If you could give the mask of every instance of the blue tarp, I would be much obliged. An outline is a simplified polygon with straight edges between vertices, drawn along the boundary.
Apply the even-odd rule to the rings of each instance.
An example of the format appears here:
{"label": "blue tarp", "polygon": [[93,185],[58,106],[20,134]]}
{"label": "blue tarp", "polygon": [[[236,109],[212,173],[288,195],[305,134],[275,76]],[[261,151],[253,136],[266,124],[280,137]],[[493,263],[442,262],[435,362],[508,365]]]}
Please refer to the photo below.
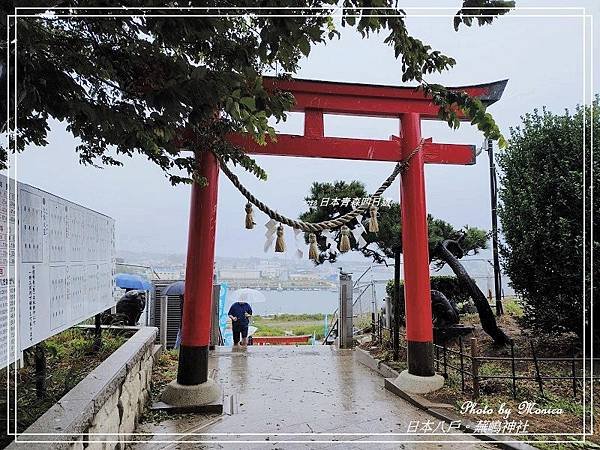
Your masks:
{"label": "blue tarp", "polygon": [[228,287],[227,283],[221,283],[220,295],[219,300],[219,325],[221,330],[221,334],[223,338],[225,346],[233,346],[233,337],[232,330],[227,328],[228,319],[227,312],[225,309]]}

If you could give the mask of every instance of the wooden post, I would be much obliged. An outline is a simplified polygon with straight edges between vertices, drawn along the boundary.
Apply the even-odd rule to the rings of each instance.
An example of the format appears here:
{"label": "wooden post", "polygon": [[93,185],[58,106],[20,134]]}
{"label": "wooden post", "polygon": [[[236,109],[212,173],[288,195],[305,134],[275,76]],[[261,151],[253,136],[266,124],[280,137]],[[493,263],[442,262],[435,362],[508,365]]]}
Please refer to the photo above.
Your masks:
{"label": "wooden post", "polygon": [[513,398],[517,399],[516,398],[517,395],[516,390],[516,372],[515,361],[514,346],[514,342],[511,341],[511,362],[512,378],[512,382]]}
{"label": "wooden post", "polygon": [[471,350],[472,372],[473,393],[472,398],[476,400],[479,396],[479,363],[478,356],[479,358],[478,344],[476,338],[471,338],[470,345],[471,343]]}
{"label": "wooden post", "polygon": [[575,351],[575,347],[576,346],[572,345],[572,355],[571,364],[572,376],[573,380],[572,385],[574,397],[575,399],[577,396],[577,383],[576,374],[575,355],[576,355]]}
{"label": "wooden post", "polygon": [[371,332],[372,337],[372,341],[373,343],[376,342],[377,331],[376,326],[376,316],[375,312],[372,312],[371,315],[371,322],[372,334]]}
{"label": "wooden post", "polygon": [[102,346],[102,339],[101,318],[101,314],[96,314],[95,317],[94,341],[93,348],[94,352],[96,352],[100,350]]}
{"label": "wooden post", "polygon": [[463,393],[465,388],[464,369],[464,359],[463,355],[464,351],[463,340],[462,336],[459,336],[460,356],[461,377],[461,390]]}
{"label": "wooden post", "polygon": [[536,372],[536,379],[538,382],[539,387],[540,391],[542,397],[546,397],[544,395],[543,386],[543,382],[541,376],[538,362],[537,357],[534,346],[533,341],[530,341],[530,345],[534,362],[534,364]]}
{"label": "wooden post", "polygon": [[45,345],[42,341],[35,346],[34,358],[35,362],[36,397],[39,399],[46,398],[46,380],[47,370],[45,347]]}
{"label": "wooden post", "polygon": [[443,375],[445,379],[448,379],[447,366],[447,348],[446,343],[444,340],[443,347],[443,363],[444,371]]}

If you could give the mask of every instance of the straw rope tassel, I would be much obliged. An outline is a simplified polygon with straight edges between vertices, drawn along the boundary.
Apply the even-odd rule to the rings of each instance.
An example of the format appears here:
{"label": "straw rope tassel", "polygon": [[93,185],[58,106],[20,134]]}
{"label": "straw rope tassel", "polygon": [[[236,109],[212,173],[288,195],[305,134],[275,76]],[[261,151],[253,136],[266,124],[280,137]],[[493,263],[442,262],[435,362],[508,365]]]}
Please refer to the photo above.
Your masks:
{"label": "straw rope tassel", "polygon": [[252,204],[249,201],[245,206],[246,217],[245,218],[245,228],[248,229],[253,229],[256,224],[254,221]]}
{"label": "straw rope tassel", "polygon": [[[219,160],[221,169],[239,191],[245,196],[249,203],[251,203],[273,220],[301,230],[305,232],[310,232],[315,233],[338,228],[366,212],[369,207],[369,203],[361,204],[351,211],[336,218],[316,223],[311,223],[293,219],[282,215],[265,204],[257,198],[246,188],[241,183],[239,179],[227,166],[224,160],[218,154],[214,154]],[[419,144],[408,154],[408,156],[398,163],[390,175],[374,193],[369,197],[373,200],[381,197],[383,193],[394,181],[399,174],[405,172],[409,166],[411,160],[414,155],[421,151],[425,141],[421,140]]]}
{"label": "straw rope tassel", "polygon": [[350,242],[349,233],[350,235],[350,228],[345,225],[341,227],[341,236],[339,248],[340,252],[344,253],[349,251],[351,249]]}
{"label": "straw rope tassel", "polygon": [[371,205],[370,210],[369,231],[369,232],[374,233],[378,233],[379,231],[379,227],[377,217],[378,208],[374,205]]}
{"label": "straw rope tassel", "polygon": [[319,252],[317,244],[317,239],[315,234],[310,232],[309,237],[309,259],[312,260],[316,261],[318,260]]}
{"label": "straw rope tassel", "polygon": [[280,224],[279,225],[276,232],[277,236],[275,246],[275,252],[277,252],[281,253],[285,252],[284,230],[283,226],[284,225]]}

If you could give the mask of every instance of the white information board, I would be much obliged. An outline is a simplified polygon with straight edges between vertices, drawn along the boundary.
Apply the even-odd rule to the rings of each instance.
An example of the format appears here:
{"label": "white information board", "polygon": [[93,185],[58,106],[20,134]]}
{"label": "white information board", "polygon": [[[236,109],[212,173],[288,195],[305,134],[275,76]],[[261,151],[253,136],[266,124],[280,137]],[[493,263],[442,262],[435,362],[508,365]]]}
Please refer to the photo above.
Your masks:
{"label": "white information board", "polygon": [[16,313],[15,268],[15,197],[14,184],[8,189],[6,177],[0,175],[0,369],[14,360],[15,348],[13,344],[17,341],[14,334]]}
{"label": "white information board", "polygon": [[[8,273],[0,274],[2,280],[0,332],[5,341],[0,340],[0,367],[5,366],[8,360],[14,359],[6,356],[10,342],[6,342],[6,327],[10,325],[10,308],[7,289],[13,290],[10,300],[16,305],[14,313],[18,316],[17,336],[18,352],[23,350],[94,315],[114,306],[114,279],[115,257],[114,219],[28,185],[10,180],[10,199],[7,193],[7,178],[0,175],[0,219],[4,227],[0,242],[1,252],[0,273],[7,261],[8,243],[14,245],[14,230],[7,230],[7,225],[17,220],[16,260],[9,264]],[[16,192],[16,215],[12,213],[5,219],[11,199]],[[14,327],[8,332],[13,338]]]}

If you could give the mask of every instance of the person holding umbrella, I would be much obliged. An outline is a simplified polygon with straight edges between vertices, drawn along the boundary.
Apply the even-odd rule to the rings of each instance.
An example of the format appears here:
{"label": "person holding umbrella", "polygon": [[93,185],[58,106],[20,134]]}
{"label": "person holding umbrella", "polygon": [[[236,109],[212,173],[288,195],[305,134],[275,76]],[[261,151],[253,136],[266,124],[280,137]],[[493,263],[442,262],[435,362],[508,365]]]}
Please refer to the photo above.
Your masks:
{"label": "person holding umbrella", "polygon": [[234,346],[237,346],[240,342],[240,336],[241,338],[241,345],[246,347],[247,343],[249,320],[253,313],[251,306],[246,302],[246,298],[240,295],[238,301],[234,302],[231,306],[228,313],[229,318],[232,320],[232,329]]}

